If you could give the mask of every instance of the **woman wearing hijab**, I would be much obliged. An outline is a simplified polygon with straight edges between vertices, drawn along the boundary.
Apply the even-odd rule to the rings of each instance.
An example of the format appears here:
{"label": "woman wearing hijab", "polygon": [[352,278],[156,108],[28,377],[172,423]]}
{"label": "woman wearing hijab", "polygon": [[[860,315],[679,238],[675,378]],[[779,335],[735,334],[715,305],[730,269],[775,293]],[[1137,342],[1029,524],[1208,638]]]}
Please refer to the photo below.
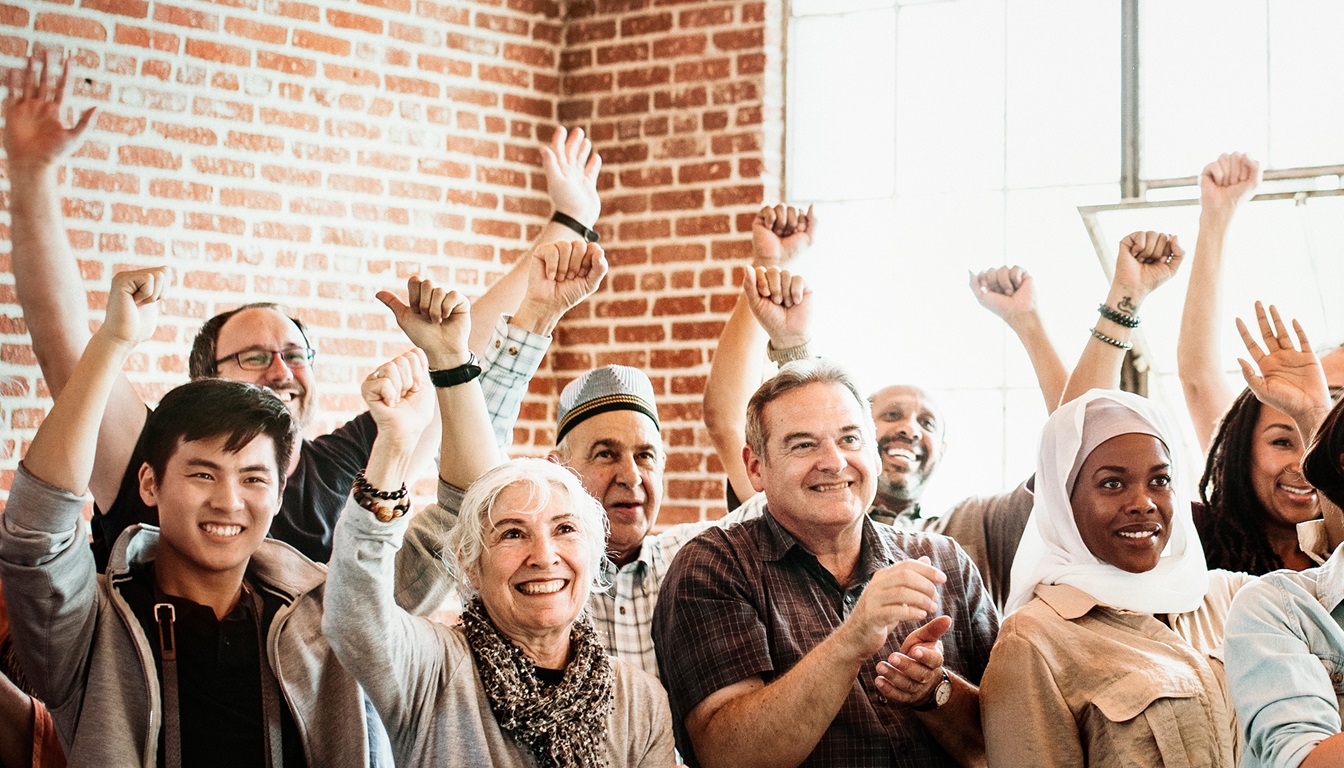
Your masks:
{"label": "woman wearing hijab", "polygon": [[1116,391],[1093,390],[1056,410],[1045,426],[1038,463],[1035,505],[1015,561],[1008,612],[982,682],[981,697],[988,760],[991,766],[1233,766],[1236,760],[1235,726],[1219,661],[1223,622],[1232,595],[1250,576],[1207,571],[1169,435],[1176,435],[1167,418],[1143,397]]}

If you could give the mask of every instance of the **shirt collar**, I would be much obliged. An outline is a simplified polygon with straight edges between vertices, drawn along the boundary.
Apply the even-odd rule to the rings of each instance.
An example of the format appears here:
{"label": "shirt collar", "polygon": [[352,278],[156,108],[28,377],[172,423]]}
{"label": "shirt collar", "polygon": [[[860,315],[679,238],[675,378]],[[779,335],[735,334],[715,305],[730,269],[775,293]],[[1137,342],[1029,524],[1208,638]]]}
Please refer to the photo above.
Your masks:
{"label": "shirt collar", "polygon": [[1047,605],[1064,619],[1071,621],[1080,618],[1085,615],[1098,605],[1097,600],[1078,588],[1065,584],[1050,585],[1040,584],[1035,587],[1035,595],[1043,600]]}
{"label": "shirt collar", "polygon": [[[879,533],[874,522],[865,515],[862,521],[861,546],[855,583],[864,583],[877,571],[908,557],[893,544],[889,544]],[[758,549],[764,561],[772,562],[782,560],[793,548],[808,551],[771,515],[767,504],[763,516],[764,523],[762,533],[758,541]]]}
{"label": "shirt collar", "polygon": [[1319,569],[1319,573],[1316,586],[1318,599],[1326,611],[1331,612],[1344,600],[1344,583],[1340,583],[1344,576],[1344,544],[1341,544]]}

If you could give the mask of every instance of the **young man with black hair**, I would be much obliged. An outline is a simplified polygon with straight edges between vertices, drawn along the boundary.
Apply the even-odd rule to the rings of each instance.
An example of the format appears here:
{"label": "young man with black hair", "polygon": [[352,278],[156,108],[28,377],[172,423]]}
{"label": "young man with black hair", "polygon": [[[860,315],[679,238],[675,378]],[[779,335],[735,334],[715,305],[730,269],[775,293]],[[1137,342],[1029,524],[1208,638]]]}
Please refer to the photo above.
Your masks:
{"label": "young man with black hair", "polygon": [[[96,438],[104,409],[129,353],[153,331],[167,272],[159,268],[119,273],[112,281],[105,324],[94,335],[25,455],[0,522],[0,574],[21,666],[51,711],[71,766],[294,765],[391,765],[387,737],[355,681],[339,664],[320,632],[325,570],[285,544],[266,538],[280,504],[297,430],[292,414],[272,391],[249,383],[212,378],[194,381],[168,392],[147,419],[142,442],[146,461],[133,470],[143,502],[157,509],[161,527],[133,526],[114,543],[106,575],[97,575],[81,512],[93,470]],[[424,355],[416,350],[383,365],[363,386],[367,401],[390,379],[418,383],[427,376]],[[370,462],[419,438],[382,417]]]}

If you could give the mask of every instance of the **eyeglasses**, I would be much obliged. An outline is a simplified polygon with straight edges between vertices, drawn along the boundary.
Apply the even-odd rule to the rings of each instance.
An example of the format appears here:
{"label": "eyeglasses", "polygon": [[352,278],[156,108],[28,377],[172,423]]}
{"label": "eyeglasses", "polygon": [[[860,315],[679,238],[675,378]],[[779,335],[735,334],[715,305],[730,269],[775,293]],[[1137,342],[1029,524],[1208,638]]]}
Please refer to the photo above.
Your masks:
{"label": "eyeglasses", "polygon": [[265,370],[271,367],[276,355],[280,356],[281,361],[290,369],[300,369],[308,367],[315,355],[316,351],[310,348],[291,347],[284,349],[250,349],[222,357],[215,361],[216,366],[228,361],[234,361],[242,370]]}

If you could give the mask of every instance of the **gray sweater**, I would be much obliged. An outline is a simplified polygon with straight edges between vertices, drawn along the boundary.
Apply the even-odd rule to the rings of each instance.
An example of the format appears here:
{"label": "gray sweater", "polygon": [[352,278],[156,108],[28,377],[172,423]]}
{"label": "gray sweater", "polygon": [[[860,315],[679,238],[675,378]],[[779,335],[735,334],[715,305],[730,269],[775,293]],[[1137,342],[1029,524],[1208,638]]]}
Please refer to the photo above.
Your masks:
{"label": "gray sweater", "polygon": [[[50,709],[71,768],[150,767],[155,765],[162,715],[159,680],[150,642],[119,590],[131,567],[153,560],[159,539],[157,529],[141,525],[126,530],[113,547],[106,575],[97,575],[81,510],[85,499],[42,482],[20,467],[0,523],[0,574],[19,661],[37,692]],[[270,624],[265,650],[297,723],[309,766],[391,765],[390,745],[378,719],[370,715],[357,683],[341,666],[320,633],[325,570],[285,544],[267,539],[251,559],[248,579],[281,597],[285,603]]]}
{"label": "gray sweater", "polygon": [[[459,626],[451,628],[413,616],[397,606],[393,599],[394,561],[406,530],[407,518],[384,524],[352,501],[338,521],[328,583],[327,608],[323,629],[338,657],[365,688],[390,732],[398,766],[536,766],[532,754],[500,729],[491,710],[466,639]],[[610,768],[675,765],[670,713],[665,692],[653,677],[615,658],[614,705],[608,721],[606,746]]]}

